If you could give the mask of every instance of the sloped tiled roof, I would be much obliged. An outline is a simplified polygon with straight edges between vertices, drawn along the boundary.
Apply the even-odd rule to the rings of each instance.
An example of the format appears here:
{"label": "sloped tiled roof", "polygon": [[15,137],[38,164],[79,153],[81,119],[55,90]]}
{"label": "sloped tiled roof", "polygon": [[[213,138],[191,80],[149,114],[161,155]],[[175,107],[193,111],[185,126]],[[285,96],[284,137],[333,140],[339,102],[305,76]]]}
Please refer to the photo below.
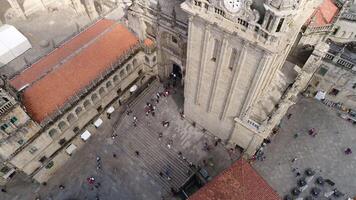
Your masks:
{"label": "sloped tiled roof", "polygon": [[280,200],[280,197],[278,195],[257,172],[253,169],[251,165],[242,158],[234,163],[231,167],[227,169],[216,177],[202,188],[191,196],[189,199],[192,200]]}
{"label": "sloped tiled roof", "polygon": [[[10,82],[14,87],[18,89],[27,83],[34,82],[23,92],[23,102],[28,112],[34,120],[40,123],[47,117],[63,106],[69,99],[82,89],[88,85],[106,70],[111,67],[111,63],[115,61],[128,50],[139,43],[139,39],[124,26],[110,20],[102,20],[77,36],[32,66],[27,69],[18,76],[14,77]],[[53,68],[54,64],[58,66]]]}
{"label": "sloped tiled roof", "polygon": [[322,4],[317,8],[310,19],[310,23],[309,25],[313,27],[317,27],[326,25],[332,23],[335,16],[339,13],[339,9],[334,3],[332,0],[324,0]]}

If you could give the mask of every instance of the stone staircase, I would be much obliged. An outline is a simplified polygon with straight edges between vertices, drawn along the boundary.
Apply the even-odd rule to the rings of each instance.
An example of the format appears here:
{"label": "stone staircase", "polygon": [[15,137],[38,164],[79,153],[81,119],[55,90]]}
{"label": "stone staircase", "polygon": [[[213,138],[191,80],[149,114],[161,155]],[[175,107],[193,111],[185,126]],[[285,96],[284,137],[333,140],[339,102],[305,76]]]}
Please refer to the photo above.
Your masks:
{"label": "stone staircase", "polygon": [[[147,88],[136,100],[130,103],[130,107],[134,110],[139,111],[134,114],[138,119],[136,128],[133,125],[133,114],[125,115],[116,129],[117,136],[116,140],[120,140],[120,148],[126,153],[140,166],[160,185],[161,185],[165,192],[169,193],[173,187],[176,191],[189,179],[190,175],[194,173],[190,167],[188,162],[179,157],[178,153],[174,148],[174,143],[171,148],[168,148],[167,143],[168,139],[164,136],[159,141],[158,136],[158,132],[163,132],[167,128],[162,126],[157,119],[153,120],[149,120],[152,116],[146,117],[141,104],[144,103],[143,98],[149,93],[153,93],[152,89],[157,89],[158,82],[155,82]],[[165,173],[168,168],[171,179],[169,181]],[[139,156],[136,155],[135,151],[139,151]],[[164,175],[163,176],[159,175],[161,171]]]}

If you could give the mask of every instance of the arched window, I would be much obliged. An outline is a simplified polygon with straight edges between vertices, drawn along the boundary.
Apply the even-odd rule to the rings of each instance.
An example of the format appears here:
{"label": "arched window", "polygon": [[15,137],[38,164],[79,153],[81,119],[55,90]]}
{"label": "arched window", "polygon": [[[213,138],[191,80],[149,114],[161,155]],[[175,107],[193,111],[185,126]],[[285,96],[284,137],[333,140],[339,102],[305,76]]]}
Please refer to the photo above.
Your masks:
{"label": "arched window", "polygon": [[149,64],[150,62],[148,57],[146,55],[145,57],[145,62]]}
{"label": "arched window", "polygon": [[126,71],[129,73],[132,69],[131,63],[130,65],[129,63],[126,67]]}
{"label": "arched window", "polygon": [[137,59],[134,59],[133,62],[134,69],[135,68],[139,65],[138,64]]}
{"label": "arched window", "polygon": [[64,131],[68,126],[64,121],[60,121],[62,122],[59,122],[58,127],[61,131]]}
{"label": "arched window", "polygon": [[126,71],[122,70],[120,72],[120,77],[123,78],[125,76],[125,72]]}
{"label": "arched window", "polygon": [[92,93],[91,100],[94,102],[98,100],[98,96],[95,92],[93,95]]}
{"label": "arched window", "polygon": [[105,90],[102,86],[99,90],[99,95],[102,96],[105,92]]}
{"label": "arched window", "polygon": [[108,81],[106,84],[106,88],[110,88],[112,85],[111,81]]}
{"label": "arched window", "polygon": [[54,129],[51,129],[48,133],[50,137],[52,137],[58,133],[58,131],[57,130],[53,128]]}
{"label": "arched window", "polygon": [[154,56],[152,60],[154,64],[156,61],[156,56]]}
{"label": "arched window", "polygon": [[82,108],[80,106],[76,108],[75,111],[76,115],[78,115],[82,112]]}
{"label": "arched window", "polygon": [[70,113],[67,117],[67,120],[70,124],[74,122],[75,121],[75,117],[74,114]]}
{"label": "arched window", "polygon": [[113,81],[116,82],[119,80],[118,76],[116,74],[113,78]]}
{"label": "arched window", "polygon": [[87,109],[91,104],[89,100],[85,100],[83,104],[84,108]]}

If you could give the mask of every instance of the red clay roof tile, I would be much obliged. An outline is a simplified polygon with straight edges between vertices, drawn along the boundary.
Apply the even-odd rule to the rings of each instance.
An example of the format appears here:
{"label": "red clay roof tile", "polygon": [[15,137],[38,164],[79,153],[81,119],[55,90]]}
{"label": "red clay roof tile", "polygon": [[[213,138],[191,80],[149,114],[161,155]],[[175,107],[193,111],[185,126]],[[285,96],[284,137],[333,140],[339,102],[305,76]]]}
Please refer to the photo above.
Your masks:
{"label": "red clay roof tile", "polygon": [[[97,77],[107,69],[111,67],[111,63],[121,56],[128,50],[139,43],[138,38],[125,27],[110,20],[101,20],[105,22],[100,22],[91,27],[92,31],[97,30],[96,34],[89,34],[86,32],[80,34],[56,51],[60,51],[63,53],[57,53],[53,52],[54,56],[48,56],[39,62],[52,64],[60,62],[64,55],[68,55],[91,40],[96,40],[88,46],[80,50],[79,54],[74,56],[57,68],[53,69],[50,73],[35,82],[28,88],[24,91],[23,98],[23,102],[28,112],[35,121],[40,122],[60,108],[73,96]],[[12,80],[13,86],[21,87],[20,82],[37,79],[36,72],[41,73],[49,65],[35,65],[26,70],[19,76]],[[102,32],[103,34],[96,38],[94,38]]]}
{"label": "red clay roof tile", "polygon": [[334,18],[338,13],[339,12],[339,8],[336,6],[332,0],[324,0],[322,4],[316,9],[312,16],[310,20],[310,26],[316,27],[321,26],[323,26],[332,23],[332,22]]}
{"label": "red clay roof tile", "polygon": [[278,195],[267,183],[252,167],[252,166],[243,159],[241,159],[236,162],[229,168],[220,174],[198,191],[192,195],[189,199],[192,200],[280,200],[280,197]]}

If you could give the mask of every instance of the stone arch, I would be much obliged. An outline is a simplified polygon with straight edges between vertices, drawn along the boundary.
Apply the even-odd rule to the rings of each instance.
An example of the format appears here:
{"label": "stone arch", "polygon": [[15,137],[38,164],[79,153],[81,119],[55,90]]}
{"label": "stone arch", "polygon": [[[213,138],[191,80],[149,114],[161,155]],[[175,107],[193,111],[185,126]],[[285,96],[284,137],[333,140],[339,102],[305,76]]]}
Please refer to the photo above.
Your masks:
{"label": "stone arch", "polygon": [[68,126],[68,124],[64,121],[60,121],[58,124],[58,128],[62,131],[64,131]]}
{"label": "stone arch", "polygon": [[66,117],[68,118],[66,118],[70,125],[71,124],[74,122],[76,118],[74,114],[72,113],[71,113]]}
{"label": "stone arch", "polygon": [[51,128],[53,129],[50,129],[48,133],[50,137],[52,137],[58,133],[57,129],[55,128]]}
{"label": "stone arch", "polygon": [[116,82],[119,80],[118,74],[117,76],[116,74],[113,78],[113,81]]}
{"label": "stone arch", "polygon": [[112,85],[111,81],[107,81],[106,84],[106,88],[110,88]]}
{"label": "stone arch", "polygon": [[123,78],[124,78],[125,74],[125,70],[123,68],[120,72],[120,77]]}
{"label": "stone arch", "polygon": [[132,66],[133,65],[129,64],[126,66],[126,70],[128,73],[131,72],[132,68]]}
{"label": "stone arch", "polygon": [[98,95],[95,93],[91,95],[91,98],[92,102],[96,102],[98,99]]}
{"label": "stone arch", "polygon": [[105,92],[104,86],[103,88],[102,86],[99,90],[99,95],[102,96]]}
{"label": "stone arch", "polygon": [[[80,114],[82,111],[83,110],[81,106],[78,106],[75,110],[75,112],[77,116],[80,115]],[[87,101],[88,101],[88,100],[87,99]]]}
{"label": "stone arch", "polygon": [[83,104],[85,110],[86,109],[91,105],[91,103],[88,99],[86,100],[85,100]]}
{"label": "stone arch", "polygon": [[136,58],[134,58],[132,62],[133,63],[133,67],[136,68],[138,66],[138,62]]}

